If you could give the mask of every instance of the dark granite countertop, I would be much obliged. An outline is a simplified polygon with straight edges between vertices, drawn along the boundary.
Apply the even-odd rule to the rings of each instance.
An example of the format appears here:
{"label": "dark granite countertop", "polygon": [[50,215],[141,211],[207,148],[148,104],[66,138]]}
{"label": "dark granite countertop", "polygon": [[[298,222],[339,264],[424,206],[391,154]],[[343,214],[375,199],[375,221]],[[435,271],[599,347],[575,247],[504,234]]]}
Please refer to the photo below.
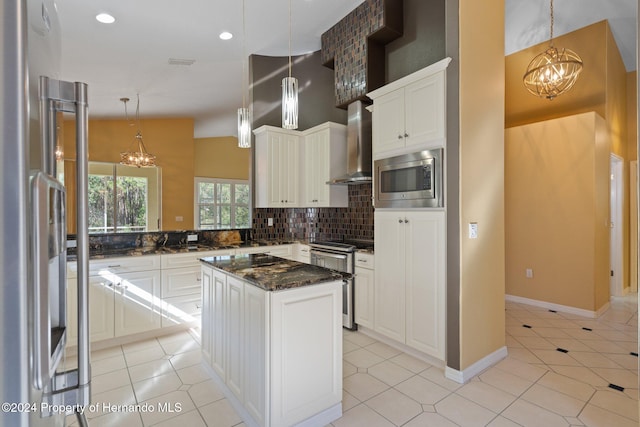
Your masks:
{"label": "dark granite countertop", "polygon": [[265,254],[249,254],[245,255],[206,257],[200,260],[205,264],[235,276],[243,280],[268,291],[274,291],[339,280],[348,279],[352,275],[348,273],[344,273],[322,267],[299,262]]}
{"label": "dark granite countertop", "polygon": [[[194,253],[217,250],[280,245],[297,243],[294,241],[272,240],[252,240],[254,241],[242,242],[235,245],[220,246],[216,246],[205,244],[188,245],[166,246],[144,246],[131,248],[101,249],[91,249],[89,255],[90,259],[102,259],[116,257],[156,255],[162,255],[182,253]],[[71,261],[76,259],[76,254],[68,254],[67,259]]]}

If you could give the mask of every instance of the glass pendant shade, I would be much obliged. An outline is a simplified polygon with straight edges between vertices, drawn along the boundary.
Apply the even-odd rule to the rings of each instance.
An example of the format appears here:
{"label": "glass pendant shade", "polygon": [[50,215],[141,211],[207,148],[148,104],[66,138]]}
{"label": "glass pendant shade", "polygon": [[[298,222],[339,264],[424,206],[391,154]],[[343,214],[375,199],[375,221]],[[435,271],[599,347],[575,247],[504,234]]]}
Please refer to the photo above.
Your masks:
{"label": "glass pendant shade", "polygon": [[534,57],[530,63],[524,76],[524,84],[528,91],[537,96],[551,100],[571,89],[575,84],[583,66],[582,61],[578,55],[569,49],[560,49],[550,46],[546,51]]}
{"label": "glass pendant shade", "polygon": [[120,163],[124,165],[139,167],[149,167],[156,166],[156,156],[147,152],[140,131],[138,131],[135,137],[134,145],[137,145],[137,149],[120,153],[121,159]]}
{"label": "glass pendant shade", "polygon": [[249,109],[244,107],[238,109],[238,147],[243,148],[251,148],[251,125]]}
{"label": "glass pendant shade", "polygon": [[282,81],[282,128],[287,129],[298,129],[298,80],[293,77],[285,77]]}

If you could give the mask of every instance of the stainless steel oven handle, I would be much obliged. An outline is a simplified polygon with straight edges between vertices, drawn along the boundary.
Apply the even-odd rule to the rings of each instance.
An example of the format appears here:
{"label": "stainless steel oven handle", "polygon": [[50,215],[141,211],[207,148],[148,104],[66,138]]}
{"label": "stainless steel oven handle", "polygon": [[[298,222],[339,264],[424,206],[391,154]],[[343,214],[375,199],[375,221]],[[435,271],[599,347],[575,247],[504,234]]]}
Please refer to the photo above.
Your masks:
{"label": "stainless steel oven handle", "polygon": [[337,259],[341,259],[342,260],[347,259],[348,256],[345,254],[337,254],[329,252],[327,252],[319,250],[312,249],[310,252],[312,256],[313,255]]}

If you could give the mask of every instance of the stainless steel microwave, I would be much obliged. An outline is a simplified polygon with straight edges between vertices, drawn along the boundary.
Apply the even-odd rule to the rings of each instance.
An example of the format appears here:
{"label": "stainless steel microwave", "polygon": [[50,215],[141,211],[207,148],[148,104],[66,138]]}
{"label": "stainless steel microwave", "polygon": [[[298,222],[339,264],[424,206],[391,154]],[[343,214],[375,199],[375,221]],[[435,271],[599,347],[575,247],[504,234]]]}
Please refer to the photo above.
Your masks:
{"label": "stainless steel microwave", "polygon": [[433,149],[379,160],[375,160],[375,208],[431,208],[444,206],[443,187],[442,183],[443,171],[443,149]]}

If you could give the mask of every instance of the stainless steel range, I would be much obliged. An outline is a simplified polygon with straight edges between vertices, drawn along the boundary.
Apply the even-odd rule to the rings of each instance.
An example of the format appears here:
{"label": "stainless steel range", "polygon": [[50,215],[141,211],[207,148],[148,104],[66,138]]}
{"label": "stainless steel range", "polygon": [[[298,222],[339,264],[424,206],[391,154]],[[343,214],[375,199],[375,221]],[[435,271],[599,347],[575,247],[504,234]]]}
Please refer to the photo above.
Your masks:
{"label": "stainless steel range", "polygon": [[[355,259],[354,255],[357,249],[373,248],[373,241],[365,240],[346,240],[344,241],[318,241],[311,243],[310,260],[312,264],[339,271],[354,274],[355,268]],[[355,330],[357,329],[354,319],[354,290],[355,278],[354,277],[344,282],[343,289],[343,327],[348,329]]]}

